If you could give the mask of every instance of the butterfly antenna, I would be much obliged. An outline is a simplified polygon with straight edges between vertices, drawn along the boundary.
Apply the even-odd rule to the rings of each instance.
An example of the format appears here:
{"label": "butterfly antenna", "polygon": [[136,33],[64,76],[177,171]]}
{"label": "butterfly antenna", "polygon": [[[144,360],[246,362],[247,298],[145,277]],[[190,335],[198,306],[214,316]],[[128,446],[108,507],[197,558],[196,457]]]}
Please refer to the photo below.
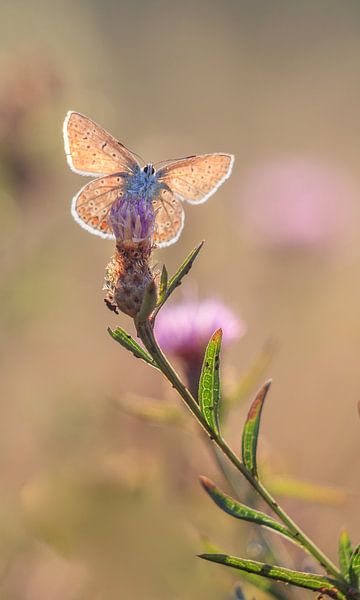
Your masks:
{"label": "butterfly antenna", "polygon": [[145,163],[145,161],[142,156],[139,155],[131,149],[126,146],[123,144],[121,144],[125,149],[136,157],[143,163]]}
{"label": "butterfly antenna", "polygon": [[139,155],[132,150],[130,150],[131,153],[138,158],[141,162],[145,164],[145,161],[142,156]]}
{"label": "butterfly antenna", "polygon": [[164,164],[172,162],[176,162],[182,160],[193,158],[197,155],[190,155],[190,156],[174,158],[162,160],[152,164],[154,165],[154,166],[162,164]]}

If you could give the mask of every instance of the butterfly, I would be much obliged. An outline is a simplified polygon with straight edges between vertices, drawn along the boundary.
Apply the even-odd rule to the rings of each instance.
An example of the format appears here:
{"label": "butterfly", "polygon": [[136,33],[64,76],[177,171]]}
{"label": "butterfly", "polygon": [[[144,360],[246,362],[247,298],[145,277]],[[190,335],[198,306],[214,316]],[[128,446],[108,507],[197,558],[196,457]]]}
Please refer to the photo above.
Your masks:
{"label": "butterfly", "polygon": [[65,151],[69,167],[78,174],[97,178],[85,185],[72,200],[71,212],[75,220],[88,231],[104,238],[114,238],[108,217],[112,204],[120,198],[142,197],[152,203],[156,216],[154,242],[159,247],[167,246],[177,241],[184,226],[184,211],[182,205],[183,201],[195,204],[203,203],[214,193],[231,174],[234,158],[231,154],[221,153],[195,155],[169,162],[158,170],[150,163],[142,167],[135,155],[120,142],[89,118],[75,111],[68,111],[63,127]]}

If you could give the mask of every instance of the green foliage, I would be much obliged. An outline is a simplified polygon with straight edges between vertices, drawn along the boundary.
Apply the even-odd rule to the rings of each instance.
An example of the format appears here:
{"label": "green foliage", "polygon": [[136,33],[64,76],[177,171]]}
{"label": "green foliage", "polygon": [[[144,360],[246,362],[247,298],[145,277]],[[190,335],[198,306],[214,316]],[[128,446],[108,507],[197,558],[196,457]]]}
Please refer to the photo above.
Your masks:
{"label": "green foliage", "polygon": [[351,541],[348,533],[346,529],[343,529],[340,535],[339,542],[338,550],[339,558],[339,563],[341,572],[346,580],[349,580],[349,571],[351,559],[352,551]]}
{"label": "green foliage", "polygon": [[[352,552],[349,535],[343,531],[339,543],[339,556],[341,572],[332,562],[302,531],[271,495],[270,491],[258,479],[257,456],[258,439],[263,406],[271,384],[270,380],[259,390],[250,408],[242,433],[242,461],[221,436],[219,422],[220,398],[220,385],[219,364],[222,336],[221,329],[217,330],[210,339],[205,352],[199,383],[198,403],[180,379],[159,347],[153,333],[153,323],[157,313],[191,268],[202,247],[202,242],[190,254],[170,280],[164,265],[161,274],[157,304],[149,319],[149,309],[144,314],[146,318],[138,324],[137,331],[145,346],[146,351],[122,329],[109,330],[110,335],[124,347],[155,368],[159,368],[177,391],[202,427],[209,432],[218,452],[222,452],[275,513],[279,521],[238,501],[220,490],[212,481],[205,477],[201,477],[203,487],[218,507],[231,516],[274,531],[300,546],[324,568],[329,576],[301,572],[278,566],[218,553],[217,549],[211,548],[211,553],[201,554],[202,559],[239,569],[246,579],[280,600],[285,597],[277,587],[279,582],[307,589],[340,600],[360,600],[359,582],[360,574],[360,546]],[[141,407],[142,415],[146,418],[162,420],[163,414],[153,410],[145,410]],[[252,374],[240,388],[239,397],[253,382],[254,378]],[[309,488],[300,488],[302,494],[309,495]],[[295,482],[295,492],[299,495],[299,484]],[[278,563],[277,559],[272,556],[268,560]],[[145,308],[151,305],[152,294]],[[243,600],[243,594],[239,592],[238,597]],[[290,487],[294,492],[294,481]],[[261,360],[259,369],[264,367]],[[259,370],[254,369],[255,376]]]}
{"label": "green foliage", "polygon": [[351,586],[360,591],[360,545],[358,545],[351,556],[349,568],[349,578]]}
{"label": "green foliage", "polygon": [[169,280],[165,266],[163,268],[160,281],[159,300],[152,316],[154,319],[161,308],[173,292],[181,283],[183,278],[188,274],[194,263],[194,262],[203,246],[204,242],[201,242],[188,256],[173,276]]}
{"label": "green foliage", "polygon": [[158,306],[161,302],[165,301],[165,297],[168,287],[168,273],[165,265],[163,265],[160,281],[159,288],[159,293]]}
{"label": "green foliage", "polygon": [[[254,574],[243,571],[241,573],[241,580],[245,582],[278,600],[289,600],[288,596],[285,591],[282,591],[282,586],[279,586],[278,582]],[[221,552],[220,548],[211,539],[211,541],[207,538],[202,537],[202,539],[204,550],[203,554],[209,555],[220,554]]]}
{"label": "green foliage", "polygon": [[141,396],[127,394],[125,397],[123,396],[113,401],[114,406],[122,411],[126,414],[130,415],[138,419],[153,424],[160,425],[182,425],[184,416],[177,407],[168,403],[164,403],[164,399],[159,401],[152,398],[148,398]]}
{"label": "green foliage", "polygon": [[227,408],[244,403],[258,386],[260,381],[264,375],[272,360],[275,352],[274,344],[270,341],[268,341],[263,348],[259,355],[255,358],[246,371],[242,374],[234,388],[231,392],[227,394],[226,401]]}
{"label": "green foliage", "polygon": [[139,323],[147,321],[154,310],[157,302],[157,287],[154,280],[151,280],[145,289],[142,301],[140,310],[135,318],[135,324],[138,326]]}
{"label": "green foliage", "polygon": [[216,504],[218,506],[226,513],[236,518],[256,524],[269,528],[286,537],[295,540],[287,528],[264,513],[260,512],[240,503],[217,488],[213,482],[206,477],[200,477],[200,480],[205,490]]}
{"label": "green foliage", "polygon": [[343,504],[349,497],[349,492],[343,489],[301,480],[293,477],[285,476],[280,476],[270,471],[267,464],[262,468],[262,481],[273,495],[297,499],[302,501],[337,506]]}
{"label": "green foliage", "polygon": [[247,573],[251,573],[281,582],[321,593],[327,593],[331,596],[342,600],[346,597],[338,588],[336,582],[329,578],[318,575],[296,571],[255,561],[240,558],[224,554],[201,554],[200,558],[213,562],[235,568]]}
{"label": "green foliage", "polygon": [[219,426],[220,381],[219,370],[219,364],[222,336],[222,332],[220,328],[214,333],[209,342],[206,349],[200,377],[198,397],[201,411],[211,429],[216,435],[220,435]]}
{"label": "green foliage", "polygon": [[140,358],[153,367],[158,368],[157,364],[147,352],[124,330],[120,326],[114,330],[108,327],[108,332],[112,338],[133,354],[135,357]]}
{"label": "green foliage", "polygon": [[269,390],[272,381],[267,381],[257,394],[251,406],[243,429],[242,440],[242,459],[244,464],[254,477],[258,478],[257,467],[257,446],[261,415],[265,399]]}

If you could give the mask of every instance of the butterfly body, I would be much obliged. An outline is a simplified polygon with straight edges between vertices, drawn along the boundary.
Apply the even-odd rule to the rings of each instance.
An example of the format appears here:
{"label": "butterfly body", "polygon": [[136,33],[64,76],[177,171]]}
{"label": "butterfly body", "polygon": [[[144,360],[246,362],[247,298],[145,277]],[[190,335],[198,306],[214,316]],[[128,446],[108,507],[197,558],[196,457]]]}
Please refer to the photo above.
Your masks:
{"label": "butterfly body", "polygon": [[183,201],[198,204],[205,202],[231,174],[234,157],[228,154],[220,153],[192,156],[169,163],[156,171],[151,163],[142,168],[134,154],[92,120],[77,112],[69,111],[64,123],[64,146],[70,168],[80,174],[97,178],[84,186],[72,200],[72,215],[79,224],[92,233],[105,238],[115,238],[108,220],[108,215],[114,203],[122,199],[128,202],[140,198],[152,204],[156,217],[154,240],[157,245],[161,247],[174,243],[179,237],[183,228],[184,220]]}
{"label": "butterfly body", "polygon": [[140,169],[132,175],[127,177],[127,180],[125,188],[125,194],[129,197],[136,195],[151,202],[161,188],[161,184],[158,182],[155,170],[151,164],[150,164],[141,169]]}

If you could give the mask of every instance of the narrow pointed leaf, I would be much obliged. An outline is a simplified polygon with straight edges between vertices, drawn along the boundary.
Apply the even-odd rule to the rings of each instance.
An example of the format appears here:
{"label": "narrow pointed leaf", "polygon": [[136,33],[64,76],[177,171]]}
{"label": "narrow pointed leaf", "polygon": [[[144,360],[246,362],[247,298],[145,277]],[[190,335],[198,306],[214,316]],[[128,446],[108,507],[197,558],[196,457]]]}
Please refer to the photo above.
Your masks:
{"label": "narrow pointed leaf", "polygon": [[179,411],[177,407],[154,399],[135,395],[136,394],[127,395],[111,400],[112,404],[118,409],[126,414],[147,422],[154,424],[177,425],[183,425],[184,415]]}
{"label": "narrow pointed leaf", "polygon": [[267,381],[257,394],[250,408],[244,427],[242,437],[242,461],[255,477],[257,477],[257,446],[261,415],[264,402],[271,384],[271,381]]}
{"label": "narrow pointed leaf", "polygon": [[205,490],[216,504],[218,506],[225,512],[233,517],[267,527],[288,538],[295,542],[296,541],[286,527],[264,513],[260,512],[240,503],[231,497],[222,492],[211,480],[206,477],[200,477],[200,480]]}
{"label": "narrow pointed leaf", "polygon": [[270,364],[275,354],[275,344],[270,340],[264,346],[261,352],[254,360],[239,380],[234,389],[226,398],[226,404],[231,406],[243,404],[256,389]]}
{"label": "narrow pointed leaf", "polygon": [[326,593],[333,597],[345,600],[344,594],[336,587],[337,583],[329,578],[318,575],[296,571],[259,562],[223,554],[202,554],[200,558],[213,562],[235,568],[241,571],[254,574],[265,577],[270,579],[315,591],[325,594]]}
{"label": "narrow pointed leaf", "polygon": [[168,284],[168,273],[165,265],[163,265],[160,281],[159,290],[159,302],[161,302],[164,298],[167,292]]}
{"label": "narrow pointed leaf", "polygon": [[354,551],[351,557],[349,568],[349,577],[350,583],[355,589],[360,590],[360,544]]}
{"label": "narrow pointed leaf", "polygon": [[119,343],[126,349],[132,353],[135,357],[140,358],[153,367],[158,368],[157,364],[155,362],[147,352],[124,330],[120,326],[114,330],[108,329],[109,334],[113,339]]}
{"label": "narrow pointed leaf", "polygon": [[276,475],[269,470],[265,470],[262,475],[263,482],[272,495],[298,499],[304,501],[329,505],[342,505],[349,497],[349,493],[347,490],[309,482],[298,479],[292,477]]}
{"label": "narrow pointed leaf", "polygon": [[140,309],[134,319],[137,329],[141,323],[145,323],[153,312],[156,306],[157,298],[157,288],[154,280],[151,280],[146,287],[144,291],[143,297]]}
{"label": "narrow pointed leaf", "polygon": [[[288,597],[286,593],[282,593],[282,586],[279,586],[278,583],[270,579],[267,579],[254,574],[243,571],[241,575],[242,579],[258,589],[268,593],[272,597],[277,600],[288,600]],[[202,541],[204,546],[204,554],[208,555],[211,554],[220,554],[220,548],[212,541],[207,538],[202,537]]]}
{"label": "narrow pointed leaf", "polygon": [[214,333],[209,342],[206,349],[200,377],[198,397],[201,410],[208,424],[214,433],[219,434],[219,417],[220,387],[219,364],[222,335],[222,330],[220,329]]}
{"label": "narrow pointed leaf", "polygon": [[203,246],[204,242],[203,240],[188,256],[179,268],[177,272],[171,277],[168,283],[168,295],[170,295],[174,290],[177,287],[181,284],[183,277],[187,275],[192,267],[194,262]]}
{"label": "narrow pointed leaf", "polygon": [[157,313],[167,300],[175,289],[180,285],[184,276],[188,274],[204,243],[205,242],[201,242],[188,256],[182,264],[174,275],[168,280],[167,285],[166,291],[161,297],[161,292],[158,303],[153,314],[153,318],[155,318]]}
{"label": "narrow pointed leaf", "polygon": [[352,551],[351,541],[350,540],[349,535],[346,529],[343,529],[340,535],[339,542],[338,550],[339,556],[339,563],[341,572],[345,579],[349,580],[349,571],[351,559]]}

